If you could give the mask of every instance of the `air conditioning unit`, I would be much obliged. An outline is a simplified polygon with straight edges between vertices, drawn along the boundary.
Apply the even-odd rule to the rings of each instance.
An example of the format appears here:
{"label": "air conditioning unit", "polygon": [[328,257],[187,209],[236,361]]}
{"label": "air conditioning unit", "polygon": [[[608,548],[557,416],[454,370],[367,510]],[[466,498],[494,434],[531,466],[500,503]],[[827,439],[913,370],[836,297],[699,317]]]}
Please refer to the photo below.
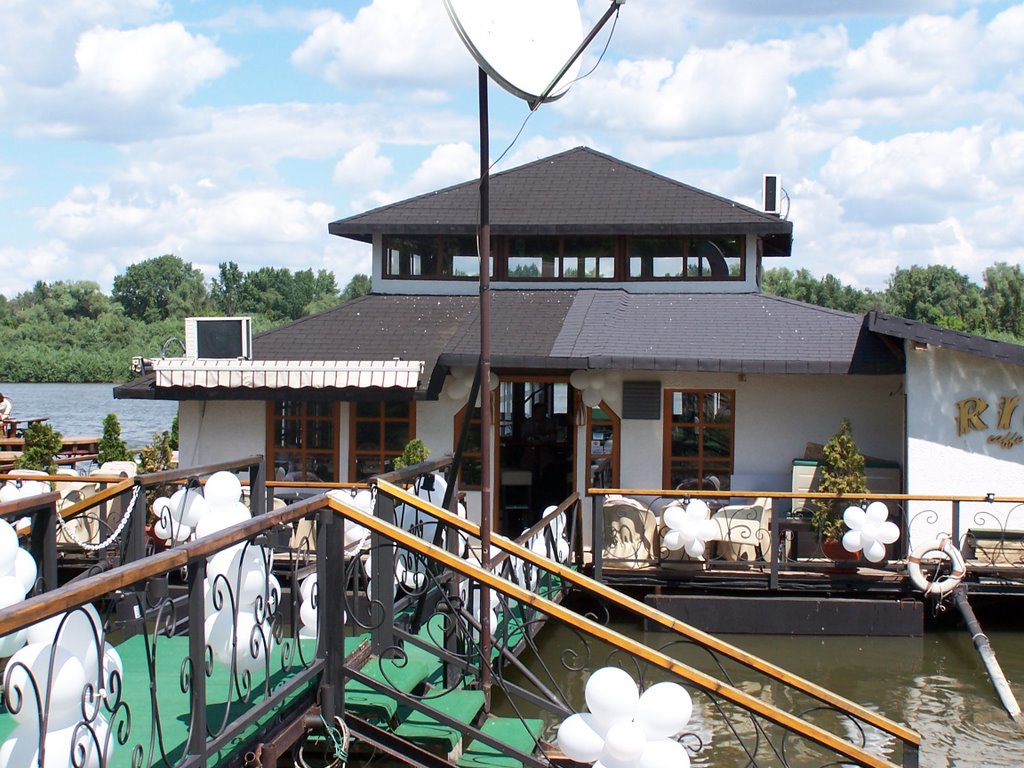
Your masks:
{"label": "air conditioning unit", "polygon": [[781,204],[782,194],[781,179],[779,175],[775,174],[765,174],[763,178],[763,210],[767,213],[775,215],[781,215]]}
{"label": "air conditioning unit", "polygon": [[252,333],[252,322],[250,317],[197,317],[186,319],[185,334],[186,357],[194,358],[239,359],[251,359]]}

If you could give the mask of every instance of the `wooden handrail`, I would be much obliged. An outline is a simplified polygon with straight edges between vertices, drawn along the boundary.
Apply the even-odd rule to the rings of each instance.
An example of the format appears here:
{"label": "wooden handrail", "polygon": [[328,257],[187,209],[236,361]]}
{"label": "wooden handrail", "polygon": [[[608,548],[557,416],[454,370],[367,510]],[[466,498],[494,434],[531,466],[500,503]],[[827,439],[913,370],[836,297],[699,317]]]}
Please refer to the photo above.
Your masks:
{"label": "wooden handrail", "polygon": [[[884,716],[801,677],[792,674],[782,668],[663,613],[644,603],[562,565],[550,561],[504,537],[495,536],[492,543],[502,550],[527,561],[579,586],[609,602],[638,614],[644,618],[776,680],[785,683],[818,700],[845,711],[870,724],[902,740],[919,746],[921,739],[920,734]],[[413,505],[472,536],[479,537],[479,526],[409,494],[399,487],[378,481],[379,489],[407,504]]]}
{"label": "wooden handrail", "polygon": [[[805,721],[625,635],[608,628],[523,588],[505,579],[370,514],[365,513],[340,498],[328,496],[328,505],[357,524],[387,537],[401,546],[433,559],[450,569],[472,578],[512,598],[682,678],[701,689],[719,696],[778,725],[871,768],[899,768],[892,763],[851,744],[818,726]],[[567,578],[596,594],[606,591],[610,597],[614,590],[597,590],[601,585],[566,568],[559,566],[500,536],[494,536],[493,542],[496,546],[560,576]],[[378,482],[378,489],[399,500],[436,516],[445,523],[466,522],[386,482]],[[915,745],[920,743],[920,734],[854,704],[848,712],[855,714],[855,708],[874,715],[873,719],[888,725],[883,730]],[[787,683],[788,675],[780,670],[775,678]],[[468,533],[476,526],[457,525]],[[666,617],[671,624],[686,625]],[[832,695],[837,702],[846,700]]]}
{"label": "wooden handrail", "polygon": [[176,546],[159,553],[65,585],[57,593],[44,593],[0,610],[0,636],[103,597],[107,597],[113,592],[185,566],[192,561],[206,557],[276,526],[293,522],[324,506],[326,496],[318,495],[237,524],[199,540]]}
{"label": "wooden handrail", "polygon": [[1001,497],[993,495],[975,496],[959,496],[883,493],[847,493],[835,494],[816,492],[753,491],[713,490],[624,489],[620,488],[591,488],[586,490],[587,496],[601,496],[614,495],[671,498],[721,498],[725,497],[750,498],[769,497],[773,498],[804,499],[835,499],[864,500],[966,502],[1005,503],[1024,504],[1024,497]]}

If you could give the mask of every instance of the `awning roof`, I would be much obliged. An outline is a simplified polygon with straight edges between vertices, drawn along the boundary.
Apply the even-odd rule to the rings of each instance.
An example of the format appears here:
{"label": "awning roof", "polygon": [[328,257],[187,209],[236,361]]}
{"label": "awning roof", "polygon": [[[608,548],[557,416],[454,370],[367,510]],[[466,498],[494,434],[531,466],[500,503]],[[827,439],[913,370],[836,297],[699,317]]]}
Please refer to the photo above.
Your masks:
{"label": "awning roof", "polygon": [[151,360],[156,387],[253,389],[266,388],[280,389],[329,388],[401,388],[413,390],[417,387],[424,368],[424,361],[410,360],[364,361],[308,361],[167,358]]}

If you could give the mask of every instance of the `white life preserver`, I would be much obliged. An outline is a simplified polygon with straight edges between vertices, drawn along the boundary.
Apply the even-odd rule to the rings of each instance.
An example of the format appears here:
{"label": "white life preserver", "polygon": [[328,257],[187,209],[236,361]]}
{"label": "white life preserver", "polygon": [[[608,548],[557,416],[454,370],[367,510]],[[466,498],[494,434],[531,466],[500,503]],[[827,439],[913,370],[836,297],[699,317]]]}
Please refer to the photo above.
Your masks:
{"label": "white life preserver", "polygon": [[[941,596],[951,591],[960,584],[966,573],[966,565],[960,552],[949,538],[942,537],[915,548],[908,558],[908,575],[912,583],[926,595],[934,595]],[[934,582],[930,582],[922,572],[921,563],[927,554],[932,552],[940,552],[950,559],[952,566],[951,572]]]}

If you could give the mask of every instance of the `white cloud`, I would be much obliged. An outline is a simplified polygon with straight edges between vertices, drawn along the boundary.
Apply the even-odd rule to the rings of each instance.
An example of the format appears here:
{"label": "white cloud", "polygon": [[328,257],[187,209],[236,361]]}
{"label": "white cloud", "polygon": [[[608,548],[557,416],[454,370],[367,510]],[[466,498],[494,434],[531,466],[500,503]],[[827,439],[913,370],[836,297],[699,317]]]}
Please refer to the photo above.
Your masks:
{"label": "white cloud", "polygon": [[972,82],[983,57],[980,49],[981,35],[976,12],[970,12],[959,18],[944,16],[915,16],[898,26],[888,27],[874,33],[862,48],[851,51],[836,78],[836,90],[842,95],[901,96],[921,93],[946,84],[963,86]]}
{"label": "white cloud", "polygon": [[98,27],[83,33],[74,52],[78,71],[77,87],[98,95],[109,95],[115,100],[127,103],[154,102],[158,100],[180,101],[204,82],[221,77],[235,62],[206,37],[190,35],[180,23],[173,22],[128,30],[117,30]]}
{"label": "white cloud", "polygon": [[335,166],[333,177],[334,183],[339,186],[358,189],[363,189],[377,185],[393,173],[393,162],[387,157],[379,154],[379,144],[372,141],[366,141],[349,150]]}
{"label": "white cloud", "polygon": [[479,155],[476,148],[466,143],[438,144],[433,150],[406,179],[402,184],[392,188],[375,190],[368,195],[366,203],[357,207],[361,209],[379,206],[470,180],[479,176]]}
{"label": "white cloud", "polygon": [[471,58],[459,40],[440,3],[435,0],[375,0],[370,5],[362,7],[351,21],[339,14],[332,14],[320,22],[305,41],[292,54],[292,63],[301,70],[315,73],[338,88],[359,88],[370,89],[398,84],[432,84],[470,69]]}

